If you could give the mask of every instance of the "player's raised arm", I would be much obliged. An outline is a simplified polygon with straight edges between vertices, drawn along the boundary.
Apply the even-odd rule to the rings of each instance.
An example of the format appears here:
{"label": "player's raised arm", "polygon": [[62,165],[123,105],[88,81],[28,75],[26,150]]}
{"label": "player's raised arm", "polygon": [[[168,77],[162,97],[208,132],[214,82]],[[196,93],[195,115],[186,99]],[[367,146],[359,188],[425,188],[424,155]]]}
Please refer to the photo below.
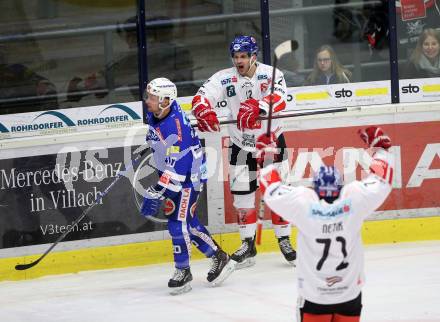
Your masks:
{"label": "player's raised arm", "polygon": [[366,144],[368,148],[374,150],[372,163],[369,168],[370,173],[366,178],[361,181],[356,181],[349,184],[345,187],[341,193],[345,197],[349,197],[362,209],[361,216],[367,217],[382,205],[392,190],[392,183],[394,168],[394,157],[388,150],[391,146],[391,140],[380,127],[375,126],[371,126],[361,130],[360,129],[359,134],[361,138]]}
{"label": "player's raised arm", "polygon": [[[355,181],[343,186],[339,171],[332,165],[322,165],[314,175],[313,190],[305,187],[293,187],[282,184],[280,176],[276,168],[270,165],[262,169],[259,176],[260,188],[267,206],[284,218],[295,224],[298,229],[297,239],[298,255],[297,262],[298,292],[300,299],[298,307],[299,321],[304,322],[328,321],[359,322],[362,308],[363,262],[364,263],[361,236],[361,230],[364,219],[378,208],[390,194],[393,170],[391,154],[387,151],[392,144],[389,138],[379,127],[369,127],[358,132],[368,147],[376,149],[370,169],[370,175],[362,181]],[[274,149],[276,145],[270,140],[258,142],[257,147],[262,154],[277,153]]]}

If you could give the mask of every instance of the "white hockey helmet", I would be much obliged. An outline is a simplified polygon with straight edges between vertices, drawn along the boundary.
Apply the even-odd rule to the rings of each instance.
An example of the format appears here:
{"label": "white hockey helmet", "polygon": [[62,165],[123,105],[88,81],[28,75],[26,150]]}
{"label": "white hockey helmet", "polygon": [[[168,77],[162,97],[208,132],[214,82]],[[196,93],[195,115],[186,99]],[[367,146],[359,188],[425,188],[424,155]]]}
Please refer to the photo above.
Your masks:
{"label": "white hockey helmet", "polygon": [[177,98],[177,89],[175,84],[168,79],[166,78],[156,78],[149,82],[146,89],[147,94],[149,94],[154,95],[159,97],[159,101],[161,104],[166,97],[170,100],[170,104],[172,104],[175,99]]}

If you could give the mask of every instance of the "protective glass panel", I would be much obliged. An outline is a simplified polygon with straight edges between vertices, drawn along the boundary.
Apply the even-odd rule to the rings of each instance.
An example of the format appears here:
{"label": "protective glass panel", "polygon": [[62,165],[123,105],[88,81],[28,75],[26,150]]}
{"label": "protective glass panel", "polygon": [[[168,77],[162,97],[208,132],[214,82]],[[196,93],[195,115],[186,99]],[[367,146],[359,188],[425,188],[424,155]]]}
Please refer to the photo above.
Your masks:
{"label": "protective glass panel", "polygon": [[136,10],[136,1],[94,1],[72,0],[54,1],[48,0],[40,1],[32,0],[26,1],[6,0],[0,2],[0,19],[1,23],[0,44],[0,114],[13,113],[105,104],[119,102],[138,100],[137,88],[138,84],[136,38],[127,38],[121,26],[126,19],[134,15]]}
{"label": "protective glass panel", "polygon": [[402,0],[396,2],[397,37],[399,64],[399,72],[400,102],[406,102],[437,101],[440,100],[440,5],[438,0]]}
{"label": "protective glass panel", "polygon": [[148,78],[153,79],[157,77],[166,77],[176,83],[178,90],[178,96],[192,96],[207,78],[219,70],[232,66],[229,50],[229,44],[236,35],[246,34],[253,35],[261,45],[260,5],[258,1],[234,1],[230,0],[222,1],[214,0],[201,2],[193,0],[182,2],[170,1],[146,1],[147,39]]}
{"label": "protective glass panel", "polygon": [[[321,86],[321,91],[314,90],[290,93],[292,100],[296,101],[298,108],[377,104],[390,103],[390,96],[389,81],[390,77],[388,36],[388,9],[386,1],[314,0],[278,0],[270,2],[270,20],[271,50],[284,40],[293,39],[298,43],[298,48],[292,53],[281,58],[279,66],[284,73],[288,87]],[[374,82],[371,86],[355,85],[362,82]],[[343,86],[337,84],[348,84]]]}

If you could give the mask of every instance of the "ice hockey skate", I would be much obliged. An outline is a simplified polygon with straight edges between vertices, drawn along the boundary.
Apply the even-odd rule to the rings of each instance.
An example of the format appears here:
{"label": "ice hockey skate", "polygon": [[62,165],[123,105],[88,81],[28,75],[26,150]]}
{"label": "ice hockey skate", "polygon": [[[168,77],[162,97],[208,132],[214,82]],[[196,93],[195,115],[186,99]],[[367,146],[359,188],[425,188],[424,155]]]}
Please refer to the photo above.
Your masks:
{"label": "ice hockey skate", "polygon": [[193,278],[189,266],[188,268],[182,269],[176,268],[173,277],[169,280],[168,285],[170,289],[170,294],[173,295],[177,295],[189,292],[192,288],[190,284]]}
{"label": "ice hockey skate", "polygon": [[280,250],[287,262],[293,266],[296,266],[296,252],[291,245],[289,236],[284,236],[280,238],[278,238],[278,242]]}
{"label": "ice hockey skate", "polygon": [[208,272],[207,279],[210,284],[214,287],[220,285],[223,281],[227,279],[234,270],[237,263],[231,259],[229,255],[219,248],[218,248],[217,252],[211,257],[212,262],[210,271]]}
{"label": "ice hockey skate", "polygon": [[257,253],[257,252],[255,244],[255,238],[253,238],[249,237],[244,239],[240,248],[235,252],[231,255],[231,259],[237,262],[235,269],[240,269],[252,266],[256,264],[255,257]]}

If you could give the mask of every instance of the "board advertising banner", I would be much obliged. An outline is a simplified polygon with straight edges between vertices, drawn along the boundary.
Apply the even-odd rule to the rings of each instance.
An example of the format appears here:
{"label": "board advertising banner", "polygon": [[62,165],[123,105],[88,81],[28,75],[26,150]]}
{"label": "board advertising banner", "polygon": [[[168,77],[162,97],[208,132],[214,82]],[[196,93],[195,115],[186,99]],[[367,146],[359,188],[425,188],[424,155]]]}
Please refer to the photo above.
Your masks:
{"label": "board advertising banner", "polygon": [[49,111],[24,113],[4,115],[0,115],[0,139],[26,137],[38,135],[43,135],[64,134],[104,129],[119,128],[129,128],[136,124],[142,124],[142,106],[141,102],[130,102],[132,103],[115,104],[66,109],[53,110]]}
{"label": "board advertising banner", "polygon": [[[114,181],[118,173],[131,165],[132,153],[138,146],[102,149],[78,150],[74,152],[32,156],[0,160],[0,248],[6,248],[51,243],[69,228],[85,209],[93,204],[98,196]],[[155,167],[150,154],[147,153],[140,163],[124,175],[109,192],[67,236],[65,241],[150,232],[167,230],[165,215],[167,204],[165,201],[157,217],[145,219],[139,212],[142,199],[141,191],[158,180]],[[199,198],[198,212],[200,220],[207,225],[207,214],[206,191]]]}
{"label": "board advertising banner", "polygon": [[440,78],[428,78],[424,79],[407,79],[399,80],[400,92],[400,100],[402,103],[425,102],[436,101],[440,101]]}
{"label": "board advertising banner", "polygon": [[[379,124],[391,138],[393,145],[390,151],[394,154],[396,162],[394,170],[393,187],[391,194],[380,208],[378,215],[370,217],[370,220],[405,218],[429,216],[440,216],[440,120],[430,122],[420,122],[396,124]],[[313,174],[319,167],[323,163],[330,165],[334,164],[343,175],[344,183],[348,183],[354,180],[359,180],[366,176],[371,160],[370,152],[366,150],[363,143],[356,134],[358,130],[365,127],[354,126],[346,127],[291,131],[284,132],[288,149],[289,171],[285,175],[285,182],[292,185],[302,185],[311,186]],[[224,189],[225,223],[232,223],[236,222],[230,193],[228,172],[224,171],[225,175]],[[226,169],[228,164],[227,153],[227,142],[223,146],[223,161]],[[271,219],[266,209],[265,219]]]}
{"label": "board advertising banner", "polygon": [[[378,105],[391,103],[391,96],[390,81],[378,81],[372,82],[350,83],[329,85],[309,86],[295,87],[287,88],[286,109],[282,112],[286,113],[311,109],[316,109],[355,106]],[[226,100],[220,100],[213,107],[219,118],[225,118],[229,116],[228,104]],[[194,119],[190,112],[191,110],[191,103],[192,97],[179,97],[177,100],[183,109]]]}
{"label": "board advertising banner", "polygon": [[376,82],[368,82],[313,86],[308,86],[288,88],[287,93],[287,103],[286,112],[298,110],[337,107],[358,106],[388,104],[391,103],[391,98],[390,81],[378,81]]}

